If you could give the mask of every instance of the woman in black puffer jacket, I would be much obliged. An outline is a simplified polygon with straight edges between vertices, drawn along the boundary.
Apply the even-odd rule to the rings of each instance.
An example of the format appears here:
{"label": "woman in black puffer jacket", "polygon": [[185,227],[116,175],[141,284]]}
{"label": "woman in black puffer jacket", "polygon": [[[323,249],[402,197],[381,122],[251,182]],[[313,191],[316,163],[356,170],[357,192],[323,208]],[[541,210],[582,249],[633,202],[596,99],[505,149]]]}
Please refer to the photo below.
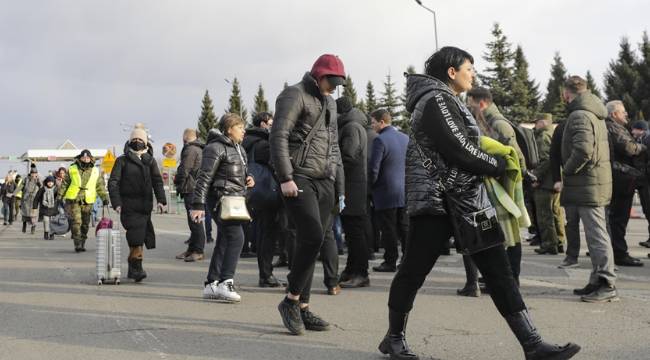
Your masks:
{"label": "woman in black puffer jacket", "polygon": [[156,161],[149,151],[150,145],[146,131],[140,128],[135,128],[132,132],[124,154],[117,158],[108,182],[108,188],[112,207],[120,214],[120,220],[126,232],[126,239],[130,249],[128,257],[128,272],[127,277],[138,283],[147,277],[142,265],[144,255],[143,246],[149,249],[155,248],[155,233],[151,218],[153,207],[154,194],[161,211],[167,204],[163,184],[163,180]]}
{"label": "woman in black puffer jacket", "polygon": [[569,359],[581,349],[573,343],[561,347],[544,343],[533,325],[514,280],[502,242],[503,236],[499,229],[494,211],[487,197],[483,183],[484,176],[498,177],[505,173],[505,159],[492,157],[479,148],[480,131],[472,115],[457,96],[471,89],[474,76],[473,59],[469,53],[455,47],[444,47],[432,55],[425,64],[426,75],[410,75],[407,79],[407,110],[412,113],[412,130],[406,160],[406,180],[407,202],[411,228],[405,257],[392,283],[389,298],[389,330],[379,347],[380,352],[391,355],[391,359],[418,359],[406,344],[405,333],[406,321],[417,293],[450,237],[454,235],[459,251],[472,257],[484,277],[494,303],[522,345],[527,360],[556,359]]}
{"label": "woman in black puffer jacket", "polygon": [[245,123],[237,114],[224,114],[218,125],[219,129],[210,130],[206,145],[203,151],[201,167],[197,176],[192,205],[191,218],[195,221],[202,221],[205,215],[206,203],[217,223],[217,238],[203,292],[203,298],[223,300],[230,302],[241,302],[241,296],[235,291],[233,279],[244,241],[244,234],[241,221],[229,221],[221,220],[219,216],[219,203],[224,195],[239,196],[245,196],[246,189],[254,186],[254,179],[247,175],[247,163],[246,152],[240,144],[243,140],[245,132],[244,128]]}

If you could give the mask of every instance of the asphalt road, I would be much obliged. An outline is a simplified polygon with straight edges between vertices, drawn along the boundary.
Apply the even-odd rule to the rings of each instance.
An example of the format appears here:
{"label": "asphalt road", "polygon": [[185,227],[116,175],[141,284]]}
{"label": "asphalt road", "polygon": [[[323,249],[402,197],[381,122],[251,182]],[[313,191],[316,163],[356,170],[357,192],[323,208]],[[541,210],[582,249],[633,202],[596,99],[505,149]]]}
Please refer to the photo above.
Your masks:
{"label": "asphalt road", "polygon": [[[312,309],[334,325],[331,331],[298,337],[287,335],[275,307],[284,295],[282,289],[261,289],[257,287],[257,265],[255,259],[241,259],[235,280],[244,301],[236,305],[204,300],[200,296],[209,261],[186,263],[174,259],[174,255],[183,250],[187,232],[184,218],[174,215],[157,215],[154,220],[158,233],[158,249],[145,252],[144,266],[150,276],[142,283],[135,284],[125,278],[120,286],[109,285],[97,286],[95,276],[94,237],[88,243],[88,253],[75,254],[69,237],[44,242],[39,235],[22,235],[18,225],[0,228],[0,359],[377,359],[385,359],[376,349],[387,328],[387,294],[393,274],[371,274],[371,288],[344,290],[339,296],[327,296],[322,281],[322,267],[317,267]],[[580,257],[581,269],[558,270],[562,256],[534,255],[531,246],[524,245],[522,292],[538,327],[546,339],[558,342],[575,341],[584,349],[575,359],[650,359],[650,260],[645,249],[636,244],[648,237],[645,220],[631,220],[629,242],[632,255],[644,258],[645,268],[620,268],[618,286],[622,301],[608,304],[585,304],[570,293],[572,289],[586,284],[590,266],[588,257]],[[488,297],[464,298],[454,295],[464,280],[461,256],[442,257],[422,288],[410,317],[407,335],[412,348],[425,359],[524,359],[520,347]],[[277,277],[286,278],[286,268],[276,270]],[[126,251],[123,251],[123,274],[126,274]]]}

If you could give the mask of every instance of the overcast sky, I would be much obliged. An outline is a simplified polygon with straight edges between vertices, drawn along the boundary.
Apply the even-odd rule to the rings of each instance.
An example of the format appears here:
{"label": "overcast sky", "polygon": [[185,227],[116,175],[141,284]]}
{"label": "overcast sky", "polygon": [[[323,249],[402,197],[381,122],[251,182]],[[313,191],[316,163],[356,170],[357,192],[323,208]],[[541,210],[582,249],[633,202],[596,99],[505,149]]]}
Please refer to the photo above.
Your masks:
{"label": "overcast sky", "polygon": [[[341,57],[361,96],[369,79],[379,91],[386,74],[391,71],[401,92],[403,85],[402,73],[411,63],[420,72],[424,61],[434,50],[432,15],[410,0],[245,0],[231,1],[209,0],[108,0],[104,1],[82,0],[0,0],[0,155],[20,155],[28,148],[54,147],[69,137],[78,147],[101,148],[124,143],[127,136],[120,123],[144,122],[152,129],[158,155],[163,142],[170,141],[179,144],[183,128],[195,126],[204,90],[209,89],[218,116],[226,108],[230,89],[223,78],[239,77],[246,105],[250,109],[258,83],[262,83],[272,105],[284,82],[296,83],[321,53],[334,53]],[[610,60],[617,55],[620,38],[627,35],[635,46],[648,26],[650,2],[642,0],[548,0],[540,1],[500,0],[442,1],[421,0],[437,11],[439,46],[454,45],[467,50],[474,55],[479,70],[485,65],[481,57],[494,22],[499,22],[512,44],[521,44],[530,63],[532,75],[545,89],[554,52],[559,50],[570,74],[584,75],[590,69],[599,84]]]}

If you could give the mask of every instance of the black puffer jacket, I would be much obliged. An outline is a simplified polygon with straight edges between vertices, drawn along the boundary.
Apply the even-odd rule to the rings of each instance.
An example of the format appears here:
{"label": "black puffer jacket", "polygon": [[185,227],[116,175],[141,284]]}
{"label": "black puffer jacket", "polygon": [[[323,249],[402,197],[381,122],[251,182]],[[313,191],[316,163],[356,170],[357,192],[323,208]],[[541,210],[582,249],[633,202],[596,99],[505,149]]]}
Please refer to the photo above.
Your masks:
{"label": "black puffer jacket", "polygon": [[180,164],[178,167],[174,182],[178,192],[182,196],[188,196],[193,193],[196,181],[198,171],[200,167],[202,159],[202,153],[204,146],[200,141],[196,140],[185,144],[181,152],[181,159]]}
{"label": "black puffer jacket", "polygon": [[471,194],[482,180],[482,175],[497,176],[504,173],[505,161],[501,158],[495,158],[481,151],[478,145],[479,130],[475,120],[467,108],[451,91],[447,85],[430,76],[416,74],[407,76],[407,110],[412,113],[412,129],[406,159],[406,186],[408,211],[410,216],[423,215],[446,215],[445,193],[464,193]]}
{"label": "black puffer jacket", "polygon": [[[270,140],[271,156],[273,165],[280,182],[287,182],[297,175],[311,179],[327,179],[336,180],[337,168],[341,163],[338,141],[338,132],[336,119],[337,111],[334,99],[330,96],[321,96],[316,80],[307,72],[300,83],[290,86],[283,90],[276,100],[276,110],[273,127],[271,129]],[[322,126],[318,129],[310,144],[304,144],[309,133],[319,118],[324,107],[326,119]]]}
{"label": "black puffer jacket", "polygon": [[645,156],[646,146],[635,141],[630,132],[622,125],[607,117],[605,121],[607,127],[610,149],[610,159],[612,167],[613,187],[613,191],[620,194],[634,192],[638,181],[645,174],[634,166],[637,159]]}
{"label": "black puffer jacket", "polygon": [[339,145],[343,163],[345,178],[345,185],[346,207],[343,212],[342,215],[359,216],[366,214],[367,191],[367,167],[368,163],[367,158],[367,137],[365,127],[367,120],[366,116],[359,109],[353,108],[349,112],[340,114],[338,118],[339,136]]}
{"label": "black puffer jacket", "polygon": [[204,210],[207,203],[216,204],[223,194],[232,195],[245,196],[246,192],[247,162],[246,154],[243,148],[238,144],[236,144],[229,138],[216,129],[211,129],[208,135],[207,143],[203,151],[201,167],[197,177],[192,204],[192,208],[196,210]]}
{"label": "black puffer jacket", "polygon": [[[246,130],[246,134],[242,143],[242,146],[245,150],[247,154],[251,154],[254,158],[255,162],[259,164],[270,165],[270,155],[269,134],[269,130],[257,127],[254,127]],[[254,149],[254,155],[250,151]],[[252,157],[249,161],[253,161]]]}

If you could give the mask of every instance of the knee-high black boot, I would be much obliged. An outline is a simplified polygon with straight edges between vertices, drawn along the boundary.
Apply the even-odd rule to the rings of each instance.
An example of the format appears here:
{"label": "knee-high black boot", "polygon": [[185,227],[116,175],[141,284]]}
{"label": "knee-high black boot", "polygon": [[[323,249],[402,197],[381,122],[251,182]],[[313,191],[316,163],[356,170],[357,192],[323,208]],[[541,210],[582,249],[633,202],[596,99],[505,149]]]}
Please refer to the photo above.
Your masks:
{"label": "knee-high black boot", "polygon": [[419,357],[411,351],[406,341],[405,334],[405,329],[408,318],[408,313],[400,313],[389,309],[389,330],[379,346],[379,351],[385,354],[390,354],[390,360],[419,360]]}
{"label": "knee-high black boot", "polygon": [[544,342],[534,325],[527,310],[524,310],[510,315],[504,316],[508,324],[520,343],[524,351],[526,360],[565,360],[571,358],[581,350],[580,346],[576,344],[570,343],[561,346]]}
{"label": "knee-high black boot", "polygon": [[25,221],[23,221],[22,229],[22,233],[26,233],[27,226],[27,222]]}
{"label": "knee-high black boot", "polygon": [[457,289],[457,294],[461,296],[476,297],[480,297],[481,293],[478,282],[478,270],[476,266],[472,260],[470,256],[463,255],[463,263],[465,268],[466,276],[466,281],[465,286],[461,289]]}
{"label": "knee-high black boot", "polygon": [[507,248],[507,252],[508,258],[511,268],[516,285],[519,287],[520,282],[519,279],[521,269],[521,265],[522,251],[521,243],[515,244],[515,246]]}

